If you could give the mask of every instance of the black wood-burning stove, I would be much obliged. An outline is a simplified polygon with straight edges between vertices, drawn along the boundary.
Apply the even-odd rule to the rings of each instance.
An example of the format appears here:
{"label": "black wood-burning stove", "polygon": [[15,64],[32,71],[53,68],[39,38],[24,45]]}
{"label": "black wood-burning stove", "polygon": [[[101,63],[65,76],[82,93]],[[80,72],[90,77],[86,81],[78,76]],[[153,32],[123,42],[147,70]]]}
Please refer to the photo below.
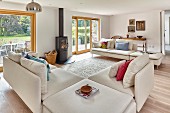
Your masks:
{"label": "black wood-burning stove", "polygon": [[58,51],[56,63],[61,64],[65,63],[67,61],[68,47],[68,41],[67,36],[64,36],[64,10],[63,8],[59,8],[59,35],[60,36],[56,37],[56,47],[57,53]]}

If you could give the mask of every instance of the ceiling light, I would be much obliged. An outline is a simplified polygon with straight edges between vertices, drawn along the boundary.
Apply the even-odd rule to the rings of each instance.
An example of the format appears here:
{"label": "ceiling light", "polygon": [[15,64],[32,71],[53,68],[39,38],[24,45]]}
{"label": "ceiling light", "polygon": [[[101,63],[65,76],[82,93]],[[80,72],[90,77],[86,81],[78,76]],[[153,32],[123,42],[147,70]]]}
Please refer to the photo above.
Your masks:
{"label": "ceiling light", "polygon": [[33,1],[35,0],[32,0],[32,2],[27,4],[26,9],[27,11],[32,12],[42,12],[42,8],[41,5],[35,2]]}

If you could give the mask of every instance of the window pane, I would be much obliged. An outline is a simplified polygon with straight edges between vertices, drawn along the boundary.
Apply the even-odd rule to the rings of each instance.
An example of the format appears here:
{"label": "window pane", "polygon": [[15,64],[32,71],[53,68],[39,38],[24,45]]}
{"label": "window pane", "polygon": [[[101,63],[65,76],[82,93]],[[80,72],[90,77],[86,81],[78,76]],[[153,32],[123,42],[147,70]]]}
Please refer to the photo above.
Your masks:
{"label": "window pane", "polygon": [[8,54],[7,53],[7,52],[12,51],[19,53],[23,52],[27,52],[31,50],[31,20],[30,16],[26,16],[10,15],[5,15],[1,14],[0,17],[0,62],[2,65],[2,57]]}

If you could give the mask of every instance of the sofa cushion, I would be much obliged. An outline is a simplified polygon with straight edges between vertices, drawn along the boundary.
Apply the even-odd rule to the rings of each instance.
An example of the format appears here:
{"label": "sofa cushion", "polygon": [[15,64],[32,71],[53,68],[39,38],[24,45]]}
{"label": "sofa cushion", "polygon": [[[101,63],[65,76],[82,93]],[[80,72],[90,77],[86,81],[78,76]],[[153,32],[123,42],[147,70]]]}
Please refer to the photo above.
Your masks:
{"label": "sofa cushion", "polygon": [[119,81],[123,80],[124,76],[129,64],[130,64],[131,60],[127,61],[120,65],[117,72],[116,76],[116,80]]}
{"label": "sofa cushion", "polygon": [[108,52],[109,50],[109,49],[97,48],[93,48],[90,50],[95,51],[104,52]]}
{"label": "sofa cushion", "polygon": [[133,42],[129,40],[117,39],[116,38],[116,42],[128,42],[129,44],[129,50],[133,50]]}
{"label": "sofa cushion", "polygon": [[149,54],[149,58],[152,60],[158,60],[164,55],[161,53],[155,53],[153,54]]}
{"label": "sofa cushion", "polygon": [[101,46],[101,42],[94,42],[92,43],[94,48],[100,48]]}
{"label": "sofa cushion", "polygon": [[129,51],[117,50],[113,49],[115,50],[108,50],[109,53],[113,53],[116,54],[129,56],[132,52],[133,54],[133,51]]}
{"label": "sofa cushion", "polygon": [[126,60],[122,60],[122,61],[115,63],[111,66],[109,73],[109,77],[113,78],[114,77],[116,76],[118,69],[120,65],[126,62]]}
{"label": "sofa cushion", "polygon": [[133,87],[127,88],[125,89],[123,86],[123,82],[121,81],[117,81],[115,77],[114,78],[110,78],[109,75],[110,68],[111,67],[107,68],[95,74],[90,77],[89,78],[89,79],[104,85],[116,90],[118,90],[118,91],[126,93],[134,97],[134,89]]}
{"label": "sofa cushion", "polygon": [[41,63],[31,60],[25,58],[21,58],[21,65],[27,69],[32,72],[36,75],[40,77],[41,81],[41,93],[43,94],[47,93],[47,69],[45,64]]}
{"label": "sofa cushion", "polygon": [[115,41],[116,40],[112,39],[108,41],[107,44],[107,49],[114,49]]}
{"label": "sofa cushion", "polygon": [[101,48],[106,49],[107,49],[107,42],[101,42]]}
{"label": "sofa cushion", "polygon": [[50,77],[50,81],[47,82],[47,87],[48,91],[47,93],[42,95],[42,100],[44,100],[48,97],[68,87],[82,80],[83,78],[80,77],[75,74],[68,72],[59,68],[57,68],[52,70],[51,69]]}
{"label": "sofa cushion", "polygon": [[116,50],[121,50],[128,51],[129,49],[129,42],[116,42],[115,47]]}
{"label": "sofa cushion", "polygon": [[12,52],[8,52],[8,58],[17,63],[20,63],[20,60],[22,55],[19,53]]}
{"label": "sofa cushion", "polygon": [[145,55],[142,55],[134,59],[129,65],[124,77],[123,82],[124,88],[128,88],[134,85],[134,83],[135,75],[146,66],[149,62],[149,55],[147,54],[143,54]]}

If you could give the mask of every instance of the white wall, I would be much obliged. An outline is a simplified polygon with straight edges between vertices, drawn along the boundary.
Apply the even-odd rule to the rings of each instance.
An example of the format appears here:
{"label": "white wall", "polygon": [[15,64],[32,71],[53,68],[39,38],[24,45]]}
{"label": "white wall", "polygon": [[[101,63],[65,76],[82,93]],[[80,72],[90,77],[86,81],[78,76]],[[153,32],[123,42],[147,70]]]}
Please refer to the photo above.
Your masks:
{"label": "white wall", "polygon": [[165,44],[170,44],[170,34],[169,36],[170,32],[170,28],[169,30],[170,26],[170,21],[169,23],[170,19],[170,14],[165,14]]}
{"label": "white wall", "polygon": [[141,35],[147,38],[147,43],[148,51],[159,52],[161,51],[161,47],[160,28],[160,11],[152,11],[148,12],[132,14],[118,15],[111,16],[110,21],[110,37],[114,36],[115,35],[120,35],[125,37],[128,32],[129,19],[135,19],[136,21],[145,20],[145,31],[137,31],[134,33],[133,34],[134,36]]}
{"label": "white wall", "polygon": [[101,20],[101,37],[105,38],[109,38],[110,36],[110,29],[109,31],[110,27],[110,18],[109,16],[105,16],[93,14],[78,12],[70,11],[66,9],[65,8],[64,15],[65,13],[64,17],[65,19],[64,23],[65,21],[64,26],[64,33],[67,37],[68,36],[69,47],[68,52],[68,56],[71,56],[72,54],[72,46],[71,48],[72,42],[72,16],[78,16],[87,17],[100,18]]}

